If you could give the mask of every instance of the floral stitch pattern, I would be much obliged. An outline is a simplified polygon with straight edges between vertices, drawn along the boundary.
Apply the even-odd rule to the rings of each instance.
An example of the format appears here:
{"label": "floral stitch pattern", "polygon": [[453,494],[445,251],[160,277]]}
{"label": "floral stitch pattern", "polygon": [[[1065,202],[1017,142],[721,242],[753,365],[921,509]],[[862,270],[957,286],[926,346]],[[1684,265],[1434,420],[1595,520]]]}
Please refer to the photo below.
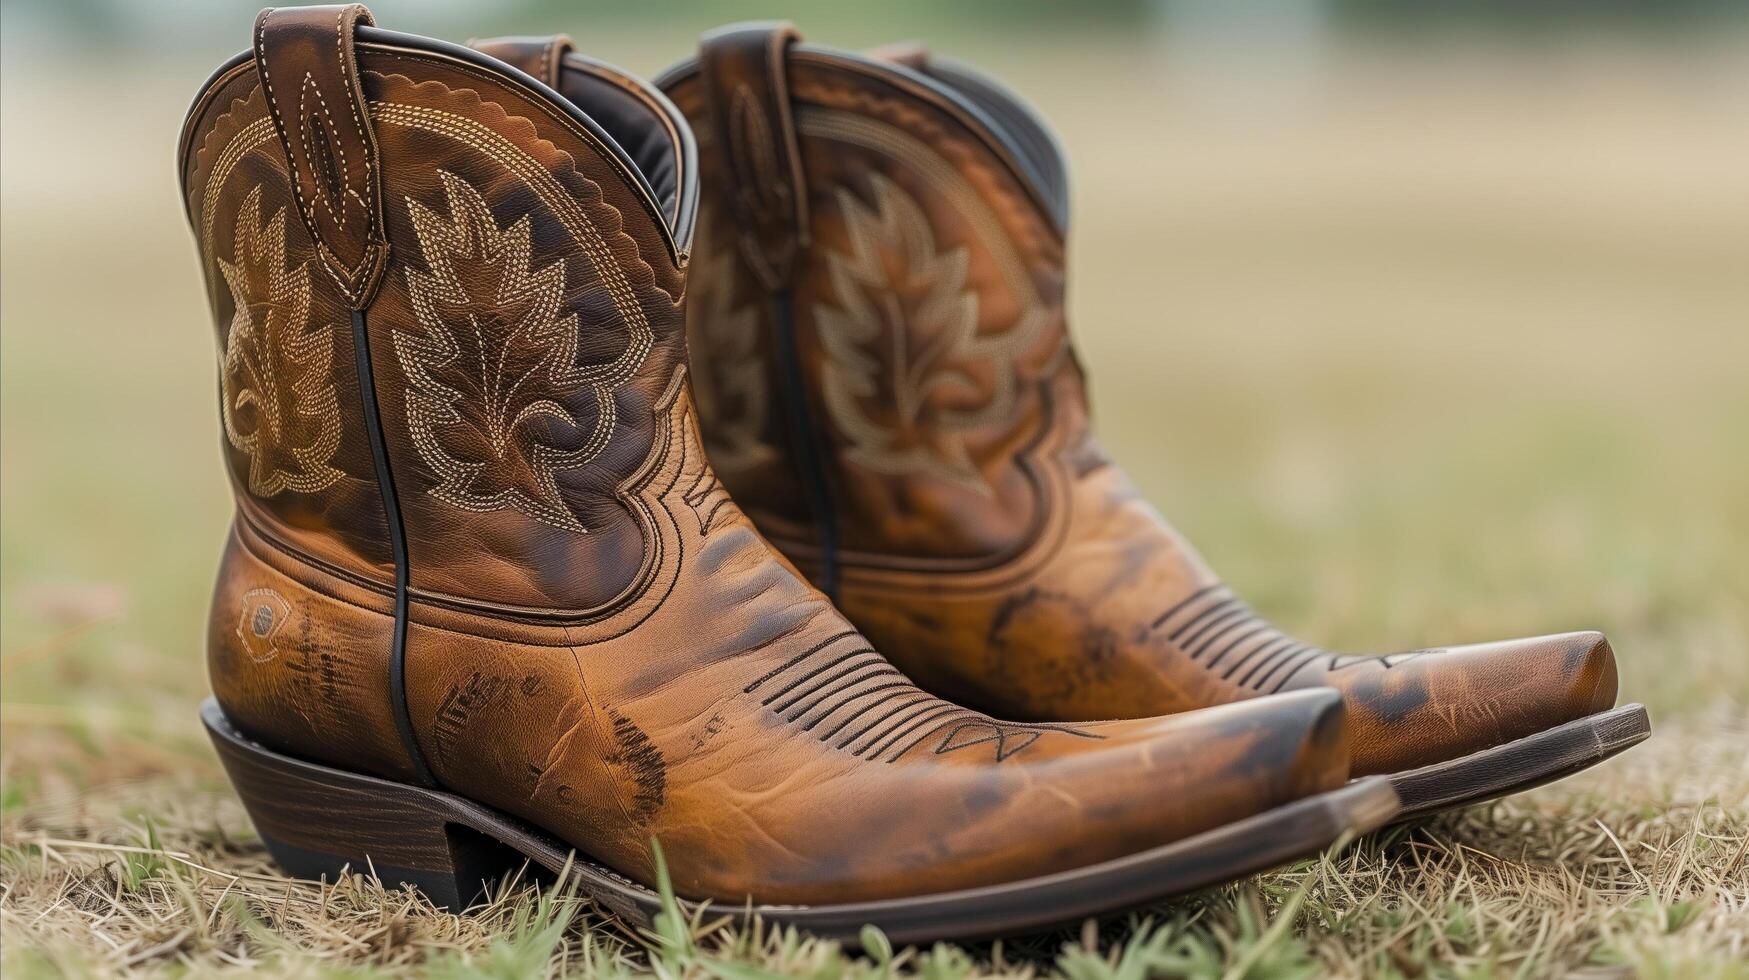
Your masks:
{"label": "floral stitch pattern", "polygon": [[[407,202],[426,270],[408,269],[408,289],[422,333],[394,332],[398,360],[410,381],[407,402],[408,423],[418,453],[441,479],[427,492],[454,506],[477,513],[513,509],[550,526],[580,533],[588,531],[563,500],[555,474],[590,462],[605,447],[614,427],[613,390],[602,367],[577,365],[579,317],[563,311],[566,283],[562,261],[535,269],[528,214],[501,228],[479,191],[450,173],[440,173],[449,211],[447,219],[410,197]],[[592,394],[597,408],[595,422],[578,420],[562,400],[585,390]]]}
{"label": "floral stitch pattern", "polygon": [[[888,178],[874,174],[872,208],[844,187],[836,193],[850,241],[849,253],[828,252],[827,262],[836,302],[817,305],[814,315],[827,356],[822,391],[835,425],[850,439],[845,458],[872,471],[892,475],[925,473],[985,495],[990,492],[966,446],[968,435],[1009,416],[1014,394],[1012,358],[978,335],[978,297],[966,284],[969,254],[965,246],[939,250],[923,208]],[[995,375],[987,392],[979,374]]]}
{"label": "floral stitch pattern", "polygon": [[341,423],[333,372],[334,337],[331,325],[309,326],[310,284],[307,261],[288,265],[284,209],[262,222],[260,186],[248,193],[238,217],[231,260],[217,260],[233,299],[234,313],[226,339],[222,371],[222,418],[228,442],[250,458],[246,484],[251,493],[266,498],[287,490],[313,494],[331,485],[343,475],[331,462],[341,440]]}

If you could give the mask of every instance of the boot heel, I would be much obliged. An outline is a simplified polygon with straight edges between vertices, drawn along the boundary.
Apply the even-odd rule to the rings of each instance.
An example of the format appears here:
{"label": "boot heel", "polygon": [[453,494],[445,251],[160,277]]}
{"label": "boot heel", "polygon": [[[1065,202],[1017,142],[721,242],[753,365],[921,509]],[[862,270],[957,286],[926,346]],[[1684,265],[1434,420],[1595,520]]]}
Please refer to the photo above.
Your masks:
{"label": "boot heel", "polygon": [[343,871],[376,875],[386,886],[413,885],[436,905],[458,911],[474,903],[491,884],[529,865],[522,854],[477,831],[449,820],[441,795],[423,789],[296,760],[256,744],[235,729],[213,698],[202,704],[201,716],[220,758],[253,823],[274,860],[292,877],[338,881]]}

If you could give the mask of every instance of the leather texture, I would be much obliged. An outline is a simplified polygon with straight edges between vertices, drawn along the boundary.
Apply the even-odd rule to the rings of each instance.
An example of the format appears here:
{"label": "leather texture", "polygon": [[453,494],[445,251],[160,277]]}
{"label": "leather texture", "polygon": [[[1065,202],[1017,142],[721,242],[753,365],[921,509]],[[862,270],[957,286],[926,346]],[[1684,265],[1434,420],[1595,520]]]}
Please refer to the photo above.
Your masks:
{"label": "leather texture", "polygon": [[561,86],[561,74],[566,56],[576,49],[575,42],[566,35],[546,36],[512,36],[469,41],[470,46],[520,70],[556,91]]}
{"label": "leather texture", "polygon": [[383,273],[388,248],[383,234],[379,158],[372,128],[366,124],[366,110],[352,50],[356,26],[371,23],[369,12],[360,4],[263,9],[256,22],[255,58],[273,123],[292,173],[292,194],[322,263],[354,309],[367,305]]}
{"label": "leather texture", "polygon": [[[706,179],[688,325],[707,449],[728,487],[774,544],[834,597],[853,623],[927,690],[1006,717],[1061,722],[1170,713],[1328,684],[1347,701],[1356,775],[1397,772],[1512,741],[1612,705],[1617,690],[1613,653],[1600,633],[1581,633],[1377,656],[1338,655],[1291,638],[1251,612],[1144,500],[1099,444],[1090,425],[1085,377],[1064,321],[1065,170],[1054,140],[1033,113],[997,83],[910,45],[871,57],[798,43],[784,31],[785,67],[759,77],[786,79],[811,219],[788,289],[767,300],[767,280],[721,230],[741,224],[732,186]],[[720,108],[735,82],[711,71],[707,51],[658,80],[693,123],[706,173],[734,173],[733,160],[756,157],[724,123]],[[779,366],[797,362],[799,381],[788,388]],[[826,504],[810,503],[800,488],[814,486]],[[798,446],[795,431],[812,432],[812,447]]]}
{"label": "leather texture", "polygon": [[705,89],[715,131],[725,135],[716,159],[732,192],[725,198],[725,208],[734,219],[735,238],[747,267],[767,290],[786,288],[798,250],[805,245],[809,226],[808,197],[802,178],[795,122],[790,111],[787,73],[788,49],[799,36],[788,23],[752,23],[724,27],[706,35],[700,45],[700,71],[712,81]]}
{"label": "leather texture", "polygon": [[[653,886],[652,838],[663,842],[676,887],[687,897],[789,903],[893,897],[1011,881],[1137,853],[1345,783],[1348,751],[1340,699],[1323,690],[1164,718],[1073,724],[1004,722],[925,693],[898,671],[764,540],[725,491],[704,452],[688,380],[685,330],[687,219],[698,191],[681,139],[668,142],[681,183],[671,203],[589,115],[496,60],[436,42],[367,29],[317,45],[314,22],[366,23],[354,9],[268,15],[256,55],[223,67],[197,98],[183,132],[182,180],[219,337],[228,461],[239,509],[216,585],[209,630],[209,675],[226,717],[254,741],[305,759],[410,782],[419,768],[398,735],[390,665],[404,628],[405,717],[438,786],[538,825],[622,874]],[[298,221],[302,157],[274,118],[288,78],[311,78],[331,108],[348,104],[329,82],[350,84],[365,133],[347,152],[368,145],[386,261],[372,292],[323,272],[325,235],[352,236],[356,222]],[[650,90],[652,146],[686,127]],[[576,85],[600,84],[584,64]]]}

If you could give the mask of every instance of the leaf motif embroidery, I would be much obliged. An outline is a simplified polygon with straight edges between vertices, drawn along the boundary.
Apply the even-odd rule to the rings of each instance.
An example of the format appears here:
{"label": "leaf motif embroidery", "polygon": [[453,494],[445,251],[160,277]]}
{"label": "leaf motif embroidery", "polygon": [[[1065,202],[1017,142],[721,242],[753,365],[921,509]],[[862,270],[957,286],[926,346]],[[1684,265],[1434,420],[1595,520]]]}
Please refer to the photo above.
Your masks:
{"label": "leaf motif embroidery", "polygon": [[[579,317],[561,311],[565,295],[565,269],[561,260],[533,270],[530,216],[501,228],[478,190],[451,174],[440,172],[450,215],[447,219],[409,197],[409,209],[427,271],[408,270],[409,295],[423,334],[395,331],[394,340],[398,359],[410,382],[407,398],[408,423],[419,454],[441,479],[428,492],[447,503],[473,513],[513,509],[550,526],[585,534],[587,530],[563,499],[555,473],[587,464],[602,451],[615,424],[614,400],[602,367],[577,365]],[[594,424],[578,421],[563,399],[585,390],[593,395],[597,409]]]}
{"label": "leaf motif embroidery", "polygon": [[284,208],[262,223],[260,186],[247,195],[238,217],[231,260],[217,260],[232,295],[235,310],[227,336],[222,369],[222,417],[228,442],[251,458],[246,484],[253,494],[267,498],[286,490],[311,493],[325,489],[344,475],[330,463],[341,439],[340,419],[332,369],[334,343],[331,325],[309,327],[310,285],[307,262],[287,267]]}
{"label": "leaf motif embroidery", "polygon": [[769,419],[769,387],[765,381],[759,346],[760,321],[756,307],[738,300],[733,249],[718,248],[712,236],[717,225],[712,219],[699,230],[690,279],[689,322],[694,351],[705,356],[695,358],[693,376],[699,416],[712,422],[705,434],[710,458],[716,468],[729,472],[744,471],[775,459],[775,450],[762,439]]}
{"label": "leaf motif embroidery", "polygon": [[[873,471],[890,475],[929,474],[987,496],[991,492],[966,448],[966,436],[1009,413],[1013,398],[1013,364],[977,336],[978,296],[965,285],[969,256],[964,246],[939,252],[923,209],[890,179],[873,175],[874,207],[870,208],[844,187],[836,192],[850,242],[849,254],[827,252],[828,271],[838,305],[817,305],[814,316],[827,357],[822,390],[833,421],[851,442],[845,457]],[[978,374],[991,374],[988,394]]]}

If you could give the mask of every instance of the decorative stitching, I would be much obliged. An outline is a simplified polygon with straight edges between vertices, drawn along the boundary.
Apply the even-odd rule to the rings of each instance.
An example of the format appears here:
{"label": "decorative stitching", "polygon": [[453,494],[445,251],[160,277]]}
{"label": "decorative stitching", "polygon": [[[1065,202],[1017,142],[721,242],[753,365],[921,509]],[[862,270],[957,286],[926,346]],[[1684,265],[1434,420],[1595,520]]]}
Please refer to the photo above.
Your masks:
{"label": "decorative stitching", "polygon": [[680,468],[683,473],[690,468],[694,474],[692,481],[681,493],[682,500],[691,508],[698,522],[699,535],[706,536],[717,526],[717,519],[725,513],[732,500],[700,447],[701,440],[697,423],[689,409],[682,435],[682,456]]}
{"label": "decorative stitching", "polygon": [[714,214],[700,225],[698,259],[691,270],[687,322],[691,347],[698,354],[693,363],[702,369],[694,372],[694,389],[700,416],[711,421],[704,435],[713,466],[734,475],[773,462],[778,454],[763,438],[770,421],[770,391],[760,347],[760,317],[755,306],[739,301],[733,251],[711,247],[718,221]]}
{"label": "decorative stitching", "polygon": [[[686,254],[680,247],[659,203],[646,193],[634,170],[602,141],[602,137],[560,111],[546,99],[528,105],[529,109],[539,113],[542,121],[581,141],[597,154],[600,161],[624,177],[638,199],[638,203],[662,240],[668,255],[677,268],[685,268]],[[456,61],[420,56],[401,51],[378,49],[373,52],[373,60],[401,62],[427,68],[435,63],[450,71],[493,85],[502,85],[502,77]],[[371,72],[382,80],[398,79],[409,85],[416,85],[407,75],[385,72]],[[656,283],[655,288],[676,303],[679,294],[669,292],[666,287]],[[481,105],[503,112],[503,105],[480,98]],[[525,116],[512,117],[506,112],[507,118],[528,122],[532,130],[534,121]],[[369,107],[372,118],[376,118],[377,102]],[[621,235],[637,247],[636,241],[622,231]],[[477,90],[455,90],[465,91],[479,99]]]}
{"label": "decorative stitching", "polygon": [[[447,480],[430,492],[447,503],[476,512],[513,508],[552,526],[581,533],[586,531],[560,495],[553,472],[586,464],[611,442],[617,423],[617,405],[613,393],[634,379],[654,344],[654,334],[623,267],[570,191],[545,168],[487,126],[466,117],[430,107],[374,102],[369,109],[379,125],[400,125],[444,135],[472,147],[524,182],[583,251],[627,326],[628,346],[608,365],[574,365],[579,322],[573,313],[526,339],[561,339],[570,349],[546,360],[553,387],[561,393],[587,387],[594,393],[598,416],[584,446],[562,451],[536,445],[529,460],[532,486],[501,487],[487,494],[466,489],[483,470],[466,471],[484,459],[463,460],[442,451],[433,438],[437,426],[453,421],[454,409],[443,407],[449,388],[424,374],[425,395],[435,395],[435,403],[423,403],[409,391],[409,422],[422,457]],[[452,175],[442,175],[453,218],[459,201],[476,218],[474,233],[492,239],[504,259],[514,254],[526,265],[531,248],[527,215],[509,228],[500,230],[477,190]],[[423,339],[396,332],[397,353],[410,378],[419,379],[424,367],[446,366],[459,350],[454,333],[425,321],[438,312],[429,302],[422,309],[416,295],[415,305],[429,337]],[[503,461],[520,425],[542,421],[579,426],[570,411],[551,398],[535,401],[487,428],[494,458]],[[431,241],[454,237],[455,231],[444,232],[429,210],[409,199],[408,203],[428,265],[432,265]],[[529,299],[562,294],[563,265],[556,263],[537,275],[558,279],[529,293]],[[485,350],[484,334],[470,312],[469,319],[482,357]],[[505,343],[525,328],[521,322],[504,325]],[[440,285],[409,269],[409,289],[416,279],[426,286]],[[480,379],[494,369],[482,361]],[[452,300],[459,282],[446,284]]]}
{"label": "decorative stitching", "polygon": [[[291,189],[302,219],[311,235],[317,249],[349,302],[356,304],[363,294],[363,283],[359,279],[364,270],[377,258],[370,247],[368,229],[365,249],[357,265],[349,266],[328,247],[313,218],[313,209],[303,195],[297,162],[288,154]],[[258,73],[265,91],[267,107],[271,117],[280,132],[288,132],[283,116],[278,109],[266,60],[265,38],[267,25],[265,16],[258,27],[256,44]],[[353,8],[344,8],[339,15],[336,28],[340,70],[344,81],[348,80],[343,30],[346,13]],[[355,106],[350,106],[355,127],[364,146],[370,146]],[[364,162],[368,187],[373,171],[368,152]],[[299,122],[300,141],[309,149],[302,118]],[[374,223],[373,209],[366,203],[368,225]],[[342,172],[342,180],[349,183],[349,178]]]}
{"label": "decorative stitching", "polygon": [[1201,598],[1211,592],[1225,589],[1221,583],[1214,583],[1198,589],[1179,601],[1155,618],[1151,625],[1151,629],[1158,629],[1179,612],[1196,600]]}
{"label": "decorative stitching", "polygon": [[585,253],[628,327],[629,338],[626,350],[604,369],[603,382],[615,388],[631,381],[655,342],[652,330],[627,275],[600,232],[578,204],[574,192],[560,184],[547,169],[489,127],[467,117],[429,107],[391,103],[371,103],[370,110],[378,124],[401,125],[443,135],[476,149],[528,185]]}
{"label": "decorative stitching", "polygon": [[861,638],[854,630],[846,630],[828,637],[765,674],[743,688],[743,693],[751,694],[764,684],[780,674],[794,667],[805,659],[839,641],[853,637]]}
{"label": "decorative stitching", "polygon": [[239,131],[225,146],[216,160],[201,193],[201,237],[204,255],[216,265],[217,255],[213,238],[213,227],[222,190],[233,168],[250,152],[267,141],[274,139],[274,129],[271,119],[263,117]]}
{"label": "decorative stitching", "polygon": [[240,598],[240,616],[235,632],[245,651],[254,663],[267,663],[279,654],[274,638],[285,626],[292,610],[289,602],[275,590],[266,586],[247,590]]}
{"label": "decorative stitching", "polygon": [[738,229],[744,255],[755,272],[768,287],[775,287],[780,279],[775,261],[786,262],[792,257],[795,244],[793,236],[786,236],[782,255],[767,255],[762,238],[764,218],[771,212],[789,212],[793,206],[791,189],[782,178],[775,157],[774,137],[760,102],[745,82],[738,85],[730,101],[729,134],[731,149],[729,160],[738,170],[743,161],[751,172],[741,174],[731,190],[748,220]]}
{"label": "decorative stitching", "polygon": [[[314,92],[320,110],[329,128],[333,125],[332,115],[312,73],[306,71],[299,95],[300,137],[306,159],[314,165],[316,154],[309,133],[310,127],[302,122],[307,117],[305,93]],[[344,196],[351,196],[367,207],[368,203],[351,187],[343,143],[330,139],[328,143],[339,158],[338,176]],[[346,224],[344,201],[337,211],[329,199],[328,189],[318,180],[315,185],[321,193],[323,207],[337,226],[344,228]]]}
{"label": "decorative stitching", "polygon": [[[821,389],[830,416],[849,441],[841,457],[874,472],[897,476],[922,473],[985,496],[992,494],[966,447],[966,437],[1011,414],[1014,400],[1013,338],[1006,334],[987,339],[978,337],[978,296],[965,285],[969,254],[963,246],[937,252],[927,217],[920,206],[887,177],[872,175],[875,204],[871,210],[842,186],[836,194],[850,242],[849,254],[828,250],[825,260],[838,305],[817,304],[813,314],[825,354]],[[965,411],[953,406],[982,394],[973,365],[989,362],[996,381],[978,409]]]}
{"label": "decorative stitching", "polygon": [[[799,126],[806,135],[852,144],[895,158],[925,179],[970,224],[1022,311],[1016,321],[997,334],[978,334],[978,294],[965,286],[970,251],[963,245],[938,252],[931,224],[924,209],[894,182],[879,173],[870,177],[874,206],[865,206],[848,188],[835,192],[851,240],[849,255],[829,251],[827,261],[837,305],[817,304],[813,314],[827,355],[822,385],[829,414],[850,443],[840,451],[845,460],[886,475],[924,474],[988,497],[991,491],[964,444],[968,434],[1014,417],[1019,357],[1034,343],[1050,317],[994,214],[958,172],[926,145],[890,126],[836,110],[809,108],[799,113]],[[988,364],[993,378],[982,406],[969,412],[955,407],[932,408],[935,391],[980,393],[973,364]],[[891,425],[872,419],[864,405],[871,401],[894,406]],[[916,354],[908,348],[919,332],[929,339]]]}
{"label": "decorative stitching", "polygon": [[344,475],[331,461],[341,442],[341,420],[333,371],[333,325],[309,325],[310,289],[307,262],[288,264],[283,208],[262,223],[260,185],[249,192],[238,214],[231,260],[216,259],[231,292],[235,309],[226,337],[221,376],[222,421],[229,443],[250,458],[246,486],[256,497],[271,497],[286,490],[312,494],[329,487]]}
{"label": "decorative stitching", "polygon": [[[406,270],[409,298],[424,334],[395,330],[392,337],[399,362],[409,380],[406,401],[408,427],[419,455],[441,478],[427,493],[453,506],[477,513],[513,509],[550,526],[579,533],[587,531],[563,498],[555,473],[588,464],[606,447],[614,427],[613,389],[600,381],[598,370],[576,364],[581,319],[573,312],[560,313],[567,295],[563,259],[534,270],[529,215],[501,228],[483,197],[471,184],[440,170],[449,213],[448,221],[410,196],[406,202],[427,271]],[[594,425],[584,425],[560,399],[587,389],[598,407]],[[564,429],[583,438],[564,440]]]}
{"label": "decorative stitching", "polygon": [[[889,719],[921,705],[939,703],[934,696],[924,694],[895,708],[871,721],[861,729],[848,736],[835,747],[843,749]],[[871,702],[855,713],[842,720],[837,726],[820,736],[822,742],[827,741],[835,736],[852,722],[869,711],[903,697],[902,693]],[[912,692],[922,694],[918,690]]]}

